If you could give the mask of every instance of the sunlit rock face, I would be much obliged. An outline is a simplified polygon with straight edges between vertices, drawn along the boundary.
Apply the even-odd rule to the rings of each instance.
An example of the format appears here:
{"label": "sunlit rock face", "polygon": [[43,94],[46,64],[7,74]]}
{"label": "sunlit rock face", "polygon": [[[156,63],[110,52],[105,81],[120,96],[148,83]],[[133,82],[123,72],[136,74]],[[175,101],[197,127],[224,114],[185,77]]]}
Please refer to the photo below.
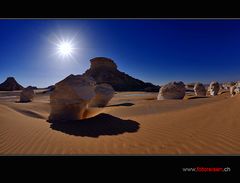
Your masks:
{"label": "sunlit rock face", "polygon": [[102,84],[100,84],[95,87],[95,91],[96,95],[93,99],[90,104],[90,106],[95,107],[103,107],[107,105],[110,100],[111,100],[114,95],[114,90],[111,85],[104,83]]}
{"label": "sunlit rock face", "polygon": [[22,90],[22,92],[20,94],[20,102],[31,102],[33,100],[34,96],[34,91],[33,87],[30,86]]}
{"label": "sunlit rock face", "polygon": [[235,91],[236,87],[237,86],[231,86],[230,89],[230,95],[233,96],[237,93]]}
{"label": "sunlit rock face", "polygon": [[146,83],[140,80],[134,78],[123,72],[119,71],[115,62],[111,59],[103,57],[97,57],[90,60],[91,64],[90,69],[89,69],[82,75],[87,76],[89,76],[94,78],[97,84],[106,83],[111,85],[115,91],[159,91],[159,86],[156,86],[150,83]]}
{"label": "sunlit rock face", "polygon": [[63,80],[55,84],[55,88],[50,95],[50,104],[51,110],[49,118],[49,121],[54,122],[63,121],[67,121],[83,119],[85,110],[87,109],[90,102],[94,97],[95,95],[95,82],[93,78],[80,75],[71,75],[69,76]]}
{"label": "sunlit rock face", "polygon": [[0,91],[9,91],[18,90],[22,90],[24,87],[19,84],[15,79],[14,77],[8,77],[4,82],[0,84]]}
{"label": "sunlit rock face", "polygon": [[220,89],[220,86],[218,82],[214,81],[210,83],[209,90],[211,96],[213,96],[217,95]]}
{"label": "sunlit rock face", "polygon": [[237,88],[240,88],[240,81],[237,81],[235,85]]}
{"label": "sunlit rock face", "polygon": [[222,85],[223,89],[228,90],[237,83],[233,82],[226,82],[228,83],[223,83]]}
{"label": "sunlit rock face", "polygon": [[236,94],[239,94],[240,92],[240,87],[236,87],[236,89],[234,90]]}
{"label": "sunlit rock face", "polygon": [[223,85],[222,83],[222,88],[226,90],[228,90],[230,88],[228,84],[224,83]]}
{"label": "sunlit rock face", "polygon": [[177,82],[173,81],[175,82],[171,82],[167,84],[162,87],[161,88],[158,95],[157,99],[159,100],[170,99],[183,99],[185,95],[185,85],[184,83],[180,81],[181,82]]}
{"label": "sunlit rock face", "polygon": [[233,96],[240,93],[240,82],[237,82],[235,85],[230,87],[230,92],[231,96]]}
{"label": "sunlit rock face", "polygon": [[205,87],[201,82],[200,84],[199,82],[195,84],[194,87],[194,91],[196,96],[206,96],[206,91]]}
{"label": "sunlit rock face", "polygon": [[235,93],[238,94],[240,93],[240,81],[238,81],[235,86],[236,86]]}

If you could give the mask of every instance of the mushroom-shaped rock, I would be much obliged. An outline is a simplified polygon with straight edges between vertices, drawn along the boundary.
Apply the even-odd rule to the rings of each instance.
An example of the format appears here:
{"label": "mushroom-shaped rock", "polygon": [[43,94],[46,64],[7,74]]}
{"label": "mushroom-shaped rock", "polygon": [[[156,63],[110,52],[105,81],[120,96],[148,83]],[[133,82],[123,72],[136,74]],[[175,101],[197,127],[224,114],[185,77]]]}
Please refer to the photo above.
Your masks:
{"label": "mushroom-shaped rock", "polygon": [[134,78],[127,74],[118,70],[117,64],[112,59],[104,57],[97,57],[90,60],[91,64],[90,69],[86,70],[86,72],[82,75],[86,76],[90,76],[93,77],[97,84],[106,83],[110,84],[116,92],[117,91],[142,91],[146,88],[150,89],[151,91],[155,90],[159,91],[159,86],[154,85],[151,83],[147,83],[135,78]]}
{"label": "mushroom-shaped rock", "polygon": [[22,90],[22,92],[20,94],[20,102],[31,102],[33,99],[34,95],[34,91],[32,87],[30,86]]}
{"label": "mushroom-shaped rock", "polygon": [[184,83],[180,81],[181,82],[171,82],[167,84],[160,88],[160,90],[157,98],[158,100],[171,99],[183,99],[185,95],[185,85]]}
{"label": "mushroom-shaped rock", "polygon": [[220,89],[220,86],[218,82],[214,81],[210,83],[209,90],[211,96],[213,96],[217,95]]}
{"label": "mushroom-shaped rock", "polygon": [[93,78],[80,75],[71,75],[69,76],[63,80],[55,84],[55,88],[50,95],[50,104],[51,110],[49,118],[49,121],[53,122],[64,121],[73,120],[77,120],[82,119],[85,111],[87,109],[90,102],[93,98],[95,95],[95,82]]}
{"label": "mushroom-shaped rock", "polygon": [[104,83],[100,84],[99,84],[95,87],[95,91],[96,95],[93,99],[90,104],[90,106],[95,107],[103,107],[107,105],[110,100],[111,100],[114,95],[114,90],[112,86],[108,84]]}
{"label": "mushroom-shaped rock", "polygon": [[194,87],[194,91],[196,96],[206,96],[206,90],[203,84],[198,82],[199,83],[196,83]]}

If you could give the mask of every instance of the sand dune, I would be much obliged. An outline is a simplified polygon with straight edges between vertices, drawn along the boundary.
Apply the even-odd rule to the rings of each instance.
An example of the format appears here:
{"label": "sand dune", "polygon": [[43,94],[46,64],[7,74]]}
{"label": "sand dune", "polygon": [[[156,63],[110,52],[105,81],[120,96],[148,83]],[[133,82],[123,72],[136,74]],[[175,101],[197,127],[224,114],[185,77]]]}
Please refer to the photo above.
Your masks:
{"label": "sand dune", "polygon": [[38,94],[32,103],[17,103],[18,94],[9,92],[9,94],[5,93],[0,95],[0,154],[240,154],[240,115],[239,111],[240,95],[231,98],[228,93],[223,93],[219,96],[206,98],[197,98],[190,95],[186,96],[184,100],[168,100],[160,101],[154,100],[158,93],[128,92],[117,93],[108,106],[104,108],[90,108],[85,115],[87,119],[81,121],[71,122],[64,124],[52,124],[47,121],[49,113],[49,96],[45,94]]}

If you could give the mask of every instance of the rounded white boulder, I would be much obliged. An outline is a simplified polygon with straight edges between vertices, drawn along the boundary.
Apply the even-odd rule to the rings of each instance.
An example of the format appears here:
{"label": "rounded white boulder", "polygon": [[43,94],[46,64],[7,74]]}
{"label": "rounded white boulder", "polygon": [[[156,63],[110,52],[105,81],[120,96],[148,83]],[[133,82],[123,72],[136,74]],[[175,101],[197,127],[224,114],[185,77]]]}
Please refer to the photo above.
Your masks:
{"label": "rounded white boulder", "polygon": [[26,87],[28,88],[23,89],[21,93],[20,94],[20,102],[31,102],[33,100],[35,92],[34,94],[34,91],[32,87]]}
{"label": "rounded white boulder", "polygon": [[183,99],[185,95],[185,85],[184,83],[180,81],[181,82],[171,82],[161,87],[157,98],[158,100],[171,99]]}
{"label": "rounded white boulder", "polygon": [[210,83],[209,90],[211,96],[213,96],[217,95],[220,89],[220,86],[218,82],[214,81]]}
{"label": "rounded white boulder", "polygon": [[197,82],[194,86],[194,91],[196,96],[206,96],[206,90],[203,84],[198,82],[198,84]]}
{"label": "rounded white boulder", "polygon": [[51,110],[49,118],[49,121],[59,121],[76,120],[83,119],[84,112],[86,111],[90,102],[93,98],[95,95],[95,82],[93,78],[80,75],[71,75],[69,76],[63,80],[55,84],[55,88],[50,95],[50,104]]}

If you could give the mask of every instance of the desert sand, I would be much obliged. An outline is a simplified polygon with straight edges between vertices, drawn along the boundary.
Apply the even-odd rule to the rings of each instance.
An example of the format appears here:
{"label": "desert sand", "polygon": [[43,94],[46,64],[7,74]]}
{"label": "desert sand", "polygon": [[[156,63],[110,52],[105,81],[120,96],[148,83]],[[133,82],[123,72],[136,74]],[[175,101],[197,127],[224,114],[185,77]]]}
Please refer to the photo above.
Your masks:
{"label": "desert sand", "polygon": [[218,154],[240,154],[240,114],[239,110],[240,98],[239,94],[231,98],[229,92],[223,93],[217,96],[213,96],[205,98],[195,97],[190,93],[182,100],[164,100],[160,101],[156,100],[158,93],[132,92],[118,92],[106,107],[102,108],[93,107],[89,109],[85,115],[86,119],[65,124],[54,124],[47,121],[50,110],[48,93],[42,94],[40,90],[31,103],[19,103],[19,92],[14,91],[10,92],[0,92],[0,155],[43,154],[161,154],[165,155]]}

